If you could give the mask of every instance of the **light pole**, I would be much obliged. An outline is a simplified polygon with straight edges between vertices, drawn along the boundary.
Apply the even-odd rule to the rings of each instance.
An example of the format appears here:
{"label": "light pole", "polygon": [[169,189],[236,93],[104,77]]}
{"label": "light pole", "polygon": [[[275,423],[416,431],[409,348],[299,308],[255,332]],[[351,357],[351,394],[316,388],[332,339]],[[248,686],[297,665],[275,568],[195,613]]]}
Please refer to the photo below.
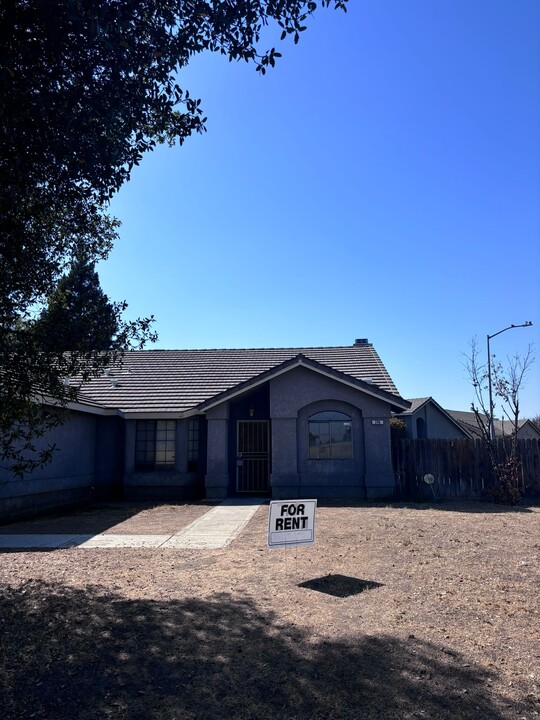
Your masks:
{"label": "light pole", "polygon": [[491,335],[487,334],[487,347],[488,369],[489,404],[489,409],[490,413],[489,418],[489,432],[490,440],[494,439],[493,407],[492,390],[490,345],[490,340],[506,331],[514,328],[527,327],[532,326],[533,322],[527,320],[524,324],[516,325],[513,324]]}

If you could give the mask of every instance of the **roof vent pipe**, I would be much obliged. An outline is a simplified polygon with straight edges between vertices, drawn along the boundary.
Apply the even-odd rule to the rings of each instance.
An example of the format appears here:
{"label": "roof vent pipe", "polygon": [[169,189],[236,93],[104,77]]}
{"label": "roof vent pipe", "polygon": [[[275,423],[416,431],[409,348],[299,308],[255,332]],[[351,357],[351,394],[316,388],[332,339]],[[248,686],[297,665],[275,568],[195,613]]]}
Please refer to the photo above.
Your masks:
{"label": "roof vent pipe", "polygon": [[369,344],[369,343],[367,338],[361,338],[355,340],[354,345],[365,345]]}

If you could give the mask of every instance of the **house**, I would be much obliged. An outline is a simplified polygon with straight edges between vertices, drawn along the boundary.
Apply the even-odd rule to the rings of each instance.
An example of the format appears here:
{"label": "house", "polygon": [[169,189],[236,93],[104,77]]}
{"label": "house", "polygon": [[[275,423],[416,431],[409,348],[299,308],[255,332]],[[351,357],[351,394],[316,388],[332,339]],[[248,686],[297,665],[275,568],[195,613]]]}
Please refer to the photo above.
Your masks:
{"label": "house", "polygon": [[[477,438],[481,438],[481,432],[475,414],[471,411],[458,411],[448,410],[447,413],[468,433],[470,437]],[[519,419],[518,424],[517,438],[522,439],[540,439],[540,432],[534,423],[527,419]],[[495,437],[500,437],[512,435],[513,430],[513,425],[508,419],[494,420],[494,429]],[[482,415],[485,424],[488,425],[488,416]]]}
{"label": "house", "polygon": [[472,437],[471,432],[448,412],[440,406],[432,397],[409,399],[410,408],[396,415],[405,422],[408,439],[459,439]]}
{"label": "house", "polygon": [[0,513],[10,501],[15,511],[34,501],[38,492],[48,504],[83,494],[86,487],[101,495],[110,487],[117,487],[128,498],[185,498],[195,496],[218,499],[237,494],[259,494],[275,498],[313,497],[392,498],[394,490],[389,421],[392,413],[405,411],[410,404],[401,397],[372,344],[363,338],[346,347],[136,351],[126,354],[121,365],[109,369],[85,385],[67,423],[60,428],[59,451],[53,465],[23,480],[23,493],[15,498],[5,483],[0,488]]}
{"label": "house", "polygon": [[[459,439],[463,438],[476,439],[481,438],[481,432],[474,413],[470,412],[447,410],[443,408],[431,397],[409,399],[410,407],[395,416],[403,420],[406,426],[407,437],[411,439]],[[540,439],[540,430],[529,420],[519,420],[518,439]],[[494,420],[495,437],[509,436],[512,432],[512,425],[509,420]],[[487,416],[482,416],[487,426]]]}

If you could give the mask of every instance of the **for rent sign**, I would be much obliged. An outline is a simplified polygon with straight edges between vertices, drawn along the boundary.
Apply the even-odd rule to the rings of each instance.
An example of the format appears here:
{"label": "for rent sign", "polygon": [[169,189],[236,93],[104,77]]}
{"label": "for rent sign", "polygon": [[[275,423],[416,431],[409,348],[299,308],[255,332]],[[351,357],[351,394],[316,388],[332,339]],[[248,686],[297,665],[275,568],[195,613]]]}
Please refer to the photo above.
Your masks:
{"label": "for rent sign", "polygon": [[295,546],[314,543],[315,537],[315,512],[317,500],[288,500],[284,501],[270,501],[268,544],[270,548],[285,546]]}

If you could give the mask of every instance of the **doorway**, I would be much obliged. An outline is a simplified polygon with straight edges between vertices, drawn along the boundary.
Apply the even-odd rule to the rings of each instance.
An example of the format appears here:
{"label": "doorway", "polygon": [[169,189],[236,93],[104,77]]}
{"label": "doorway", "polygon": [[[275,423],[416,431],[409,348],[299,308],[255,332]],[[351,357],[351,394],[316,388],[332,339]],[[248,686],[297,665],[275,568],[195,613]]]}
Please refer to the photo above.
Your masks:
{"label": "doorway", "polygon": [[241,493],[268,493],[269,489],[269,420],[238,420],[237,425],[237,448],[236,479],[236,492]]}

